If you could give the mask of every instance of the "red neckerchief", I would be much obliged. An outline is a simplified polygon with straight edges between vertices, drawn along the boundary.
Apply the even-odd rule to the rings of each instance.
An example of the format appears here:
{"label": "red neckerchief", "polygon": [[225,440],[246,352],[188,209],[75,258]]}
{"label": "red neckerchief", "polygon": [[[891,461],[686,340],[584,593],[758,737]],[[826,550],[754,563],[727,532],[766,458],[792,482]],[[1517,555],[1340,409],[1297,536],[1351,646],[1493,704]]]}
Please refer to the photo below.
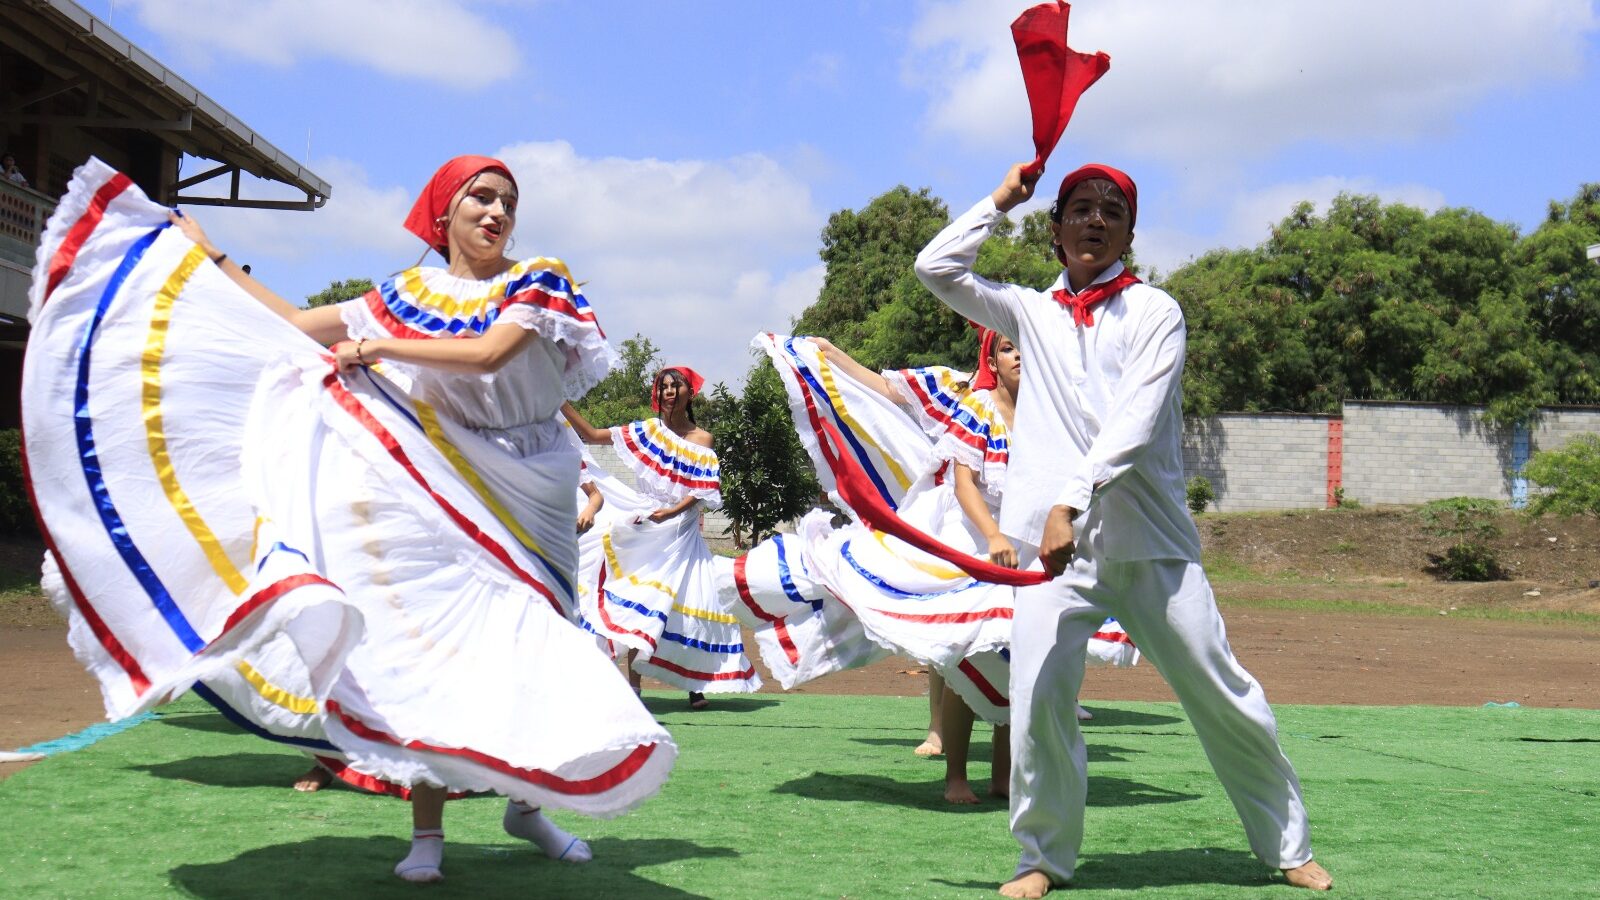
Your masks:
{"label": "red neckerchief", "polygon": [[1125,269],[1110,281],[1093,284],[1076,294],[1064,289],[1052,291],[1052,296],[1059,304],[1071,309],[1075,326],[1092,327],[1095,323],[1090,307],[1096,303],[1111,298],[1130,285],[1142,283],[1140,279]]}

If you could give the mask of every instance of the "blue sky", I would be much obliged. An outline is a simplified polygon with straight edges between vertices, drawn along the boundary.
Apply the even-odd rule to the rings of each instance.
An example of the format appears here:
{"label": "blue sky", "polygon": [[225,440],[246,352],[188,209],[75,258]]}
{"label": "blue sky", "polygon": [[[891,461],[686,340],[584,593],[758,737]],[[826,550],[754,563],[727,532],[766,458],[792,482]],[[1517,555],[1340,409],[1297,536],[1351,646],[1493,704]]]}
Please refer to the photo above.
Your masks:
{"label": "blue sky", "polygon": [[[1006,25],[1027,3],[713,0],[674,3],[566,0],[88,0],[86,6],[333,184],[333,200],[316,213],[197,210],[216,240],[283,295],[300,298],[341,277],[382,277],[413,262],[422,248],[398,223],[435,165],[460,152],[502,153],[518,175],[524,199],[513,256],[562,255],[576,271],[614,340],[643,331],[674,361],[697,365],[713,379],[738,380],[750,362],[745,343],[755,330],[783,330],[821,285],[817,235],[830,211],[857,206],[898,183],[929,187],[958,211],[990,191],[1010,162],[1031,157],[1025,101]],[[1600,177],[1600,10],[1592,0],[1421,0],[1320,4],[1295,0],[1084,0],[1073,7],[1072,46],[1111,54],[1112,70],[1084,99],[1049,169],[1057,175],[1090,158],[1123,166],[1140,182],[1139,257],[1166,270],[1211,247],[1253,244],[1301,198],[1324,203],[1340,190],[1357,190],[1426,207],[1468,206],[1531,230],[1549,203]]]}

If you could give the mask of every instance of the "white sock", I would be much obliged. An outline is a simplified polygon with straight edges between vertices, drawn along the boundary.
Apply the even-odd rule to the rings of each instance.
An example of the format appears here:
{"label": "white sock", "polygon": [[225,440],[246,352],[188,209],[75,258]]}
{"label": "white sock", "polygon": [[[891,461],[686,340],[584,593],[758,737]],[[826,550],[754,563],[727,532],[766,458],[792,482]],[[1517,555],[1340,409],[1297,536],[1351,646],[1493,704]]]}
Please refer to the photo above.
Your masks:
{"label": "white sock", "polygon": [[508,834],[533,842],[550,858],[571,863],[582,863],[592,860],[592,852],[588,844],[560,828],[544,816],[538,808],[530,806],[520,801],[513,800],[508,803],[503,820],[504,829]]}
{"label": "white sock", "polygon": [[441,868],[443,851],[443,829],[414,829],[411,848],[408,856],[397,864],[394,871],[397,876],[412,882],[436,882],[443,879]]}

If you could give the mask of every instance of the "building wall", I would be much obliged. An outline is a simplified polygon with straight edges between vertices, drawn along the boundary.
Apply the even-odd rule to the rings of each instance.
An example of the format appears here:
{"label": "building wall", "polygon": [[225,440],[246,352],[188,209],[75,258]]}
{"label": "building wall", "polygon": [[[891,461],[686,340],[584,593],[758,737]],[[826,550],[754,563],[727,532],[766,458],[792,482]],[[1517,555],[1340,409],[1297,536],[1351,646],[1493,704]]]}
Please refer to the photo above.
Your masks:
{"label": "building wall", "polygon": [[1402,403],[1347,402],[1344,406],[1344,482],[1347,496],[1365,504],[1384,503],[1413,504],[1446,497],[1471,496],[1511,501],[1514,431],[1489,427],[1480,422],[1481,408]]}
{"label": "building wall", "polygon": [[[1365,504],[1414,504],[1452,496],[1476,496],[1512,502],[1519,498],[1518,468],[1531,453],[1559,448],[1579,434],[1600,434],[1600,407],[1566,407],[1545,409],[1532,426],[1524,429],[1494,429],[1481,423],[1482,408],[1348,401],[1342,416],[1278,414],[1229,414],[1187,421],[1183,439],[1184,466],[1189,476],[1202,475],[1210,481],[1217,498],[1212,509],[1224,511],[1328,507],[1333,488],[1342,487],[1346,498]],[[712,547],[732,546],[723,532],[729,521],[720,513],[706,513],[703,530]],[[599,464],[630,485],[636,482],[609,447],[591,448]]]}
{"label": "building wall", "polygon": [[1184,467],[1189,478],[1198,475],[1208,478],[1217,497],[1213,510],[1225,511],[1259,509],[1320,507],[1326,505],[1328,485],[1329,425],[1337,416],[1229,414],[1186,421],[1183,442]]}

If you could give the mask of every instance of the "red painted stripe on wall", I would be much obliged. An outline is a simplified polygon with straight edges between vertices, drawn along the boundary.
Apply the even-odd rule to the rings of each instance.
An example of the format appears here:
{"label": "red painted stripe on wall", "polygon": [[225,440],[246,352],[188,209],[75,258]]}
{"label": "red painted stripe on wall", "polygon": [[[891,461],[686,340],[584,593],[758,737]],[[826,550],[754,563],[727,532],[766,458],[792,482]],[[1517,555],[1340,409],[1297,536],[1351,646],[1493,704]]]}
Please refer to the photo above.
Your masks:
{"label": "red painted stripe on wall", "polygon": [[1327,454],[1327,487],[1326,506],[1331,509],[1337,507],[1342,485],[1342,419],[1333,418],[1328,421]]}

